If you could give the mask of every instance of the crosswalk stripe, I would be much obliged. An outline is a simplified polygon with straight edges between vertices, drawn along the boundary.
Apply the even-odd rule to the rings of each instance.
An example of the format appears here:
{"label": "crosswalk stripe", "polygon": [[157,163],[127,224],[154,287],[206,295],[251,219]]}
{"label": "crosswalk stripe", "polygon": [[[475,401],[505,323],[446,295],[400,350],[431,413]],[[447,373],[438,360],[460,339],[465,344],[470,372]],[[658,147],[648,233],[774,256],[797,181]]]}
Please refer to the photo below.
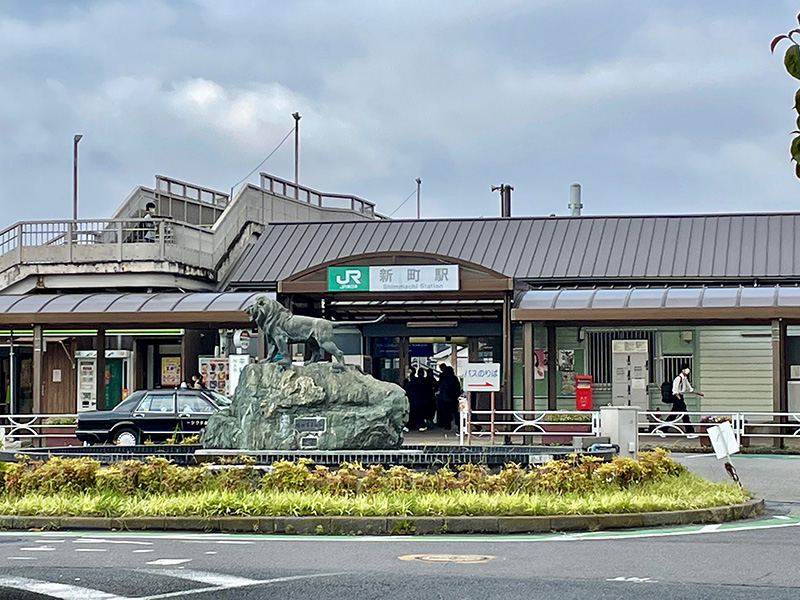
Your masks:
{"label": "crosswalk stripe", "polygon": [[85,587],[36,580],[20,577],[0,577],[0,587],[11,588],[51,597],[60,600],[130,600],[129,598]]}
{"label": "crosswalk stripe", "polygon": [[178,569],[147,569],[142,571],[153,574],[171,577],[217,586],[228,587],[237,587],[254,585],[262,582],[261,581],[252,579],[218,573]]}

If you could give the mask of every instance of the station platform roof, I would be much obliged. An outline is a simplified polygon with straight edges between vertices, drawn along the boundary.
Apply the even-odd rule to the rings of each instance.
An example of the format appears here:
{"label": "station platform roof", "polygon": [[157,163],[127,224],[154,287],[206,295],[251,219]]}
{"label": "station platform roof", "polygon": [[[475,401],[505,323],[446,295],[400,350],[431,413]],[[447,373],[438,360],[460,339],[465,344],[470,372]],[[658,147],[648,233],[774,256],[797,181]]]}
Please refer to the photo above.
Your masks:
{"label": "station platform roof", "polygon": [[228,327],[247,327],[250,323],[249,317],[243,309],[259,295],[265,295],[274,299],[275,295],[261,292],[198,293],[104,293],[0,295],[0,324],[8,326],[61,325],[102,327],[108,325],[134,327],[168,326],[177,327],[201,326]]}

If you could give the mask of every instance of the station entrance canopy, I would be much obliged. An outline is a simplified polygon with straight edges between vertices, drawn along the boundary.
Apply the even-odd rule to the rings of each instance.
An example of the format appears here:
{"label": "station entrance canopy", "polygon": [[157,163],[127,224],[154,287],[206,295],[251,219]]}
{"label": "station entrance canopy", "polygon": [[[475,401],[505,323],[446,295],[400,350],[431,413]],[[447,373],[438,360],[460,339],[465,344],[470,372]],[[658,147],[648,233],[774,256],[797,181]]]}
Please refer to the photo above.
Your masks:
{"label": "station entrance canopy", "polygon": [[12,326],[31,325],[60,325],[105,327],[109,326],[142,327],[165,326],[189,328],[193,326],[246,327],[250,325],[250,320],[244,309],[256,296],[265,295],[274,299],[274,294],[233,292],[229,293],[119,293],[0,295],[0,325]]}
{"label": "station entrance canopy", "polygon": [[800,287],[775,285],[759,287],[649,287],[570,289],[538,289],[524,292],[512,313],[513,320],[530,321],[733,321],[753,321],[768,322],[774,319],[800,319]]}

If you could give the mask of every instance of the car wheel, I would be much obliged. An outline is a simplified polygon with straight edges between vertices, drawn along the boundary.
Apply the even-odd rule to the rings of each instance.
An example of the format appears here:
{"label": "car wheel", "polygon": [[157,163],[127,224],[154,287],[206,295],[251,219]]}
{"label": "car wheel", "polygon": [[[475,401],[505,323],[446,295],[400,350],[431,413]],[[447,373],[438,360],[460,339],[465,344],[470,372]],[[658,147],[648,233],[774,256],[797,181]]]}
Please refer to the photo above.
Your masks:
{"label": "car wheel", "polygon": [[121,446],[130,446],[137,445],[138,441],[138,433],[132,429],[125,429],[121,429],[114,433],[113,440],[114,444]]}

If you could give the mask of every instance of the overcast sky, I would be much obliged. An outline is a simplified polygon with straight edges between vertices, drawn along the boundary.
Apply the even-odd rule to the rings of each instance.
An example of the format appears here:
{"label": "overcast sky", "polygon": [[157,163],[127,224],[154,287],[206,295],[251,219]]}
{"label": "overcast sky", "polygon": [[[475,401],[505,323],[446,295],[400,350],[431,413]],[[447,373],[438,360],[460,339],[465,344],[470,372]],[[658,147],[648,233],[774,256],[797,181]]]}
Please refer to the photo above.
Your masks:
{"label": "overcast sky", "polygon": [[[677,213],[799,210],[800,185],[789,162],[788,147],[794,127],[793,96],[798,84],[782,68],[783,45],[773,57],[767,47],[772,37],[797,25],[798,3],[778,0],[672,1],[591,0],[382,2],[213,0],[94,2],[7,0],[0,4],[0,201],[4,227],[18,220],[70,218],[72,208],[72,138],[80,132],[80,217],[107,218],[137,185],[152,186],[156,173],[227,191],[269,154],[293,126],[292,111],[300,111],[300,183],[327,192],[352,193],[377,202],[379,212],[391,214],[422,178],[423,217],[498,215],[499,199],[489,188],[502,182],[514,185],[514,215],[566,214],[570,183],[582,182],[585,214]],[[291,137],[263,169],[291,180],[294,174]],[[395,213],[395,218],[414,217],[413,199]]]}

